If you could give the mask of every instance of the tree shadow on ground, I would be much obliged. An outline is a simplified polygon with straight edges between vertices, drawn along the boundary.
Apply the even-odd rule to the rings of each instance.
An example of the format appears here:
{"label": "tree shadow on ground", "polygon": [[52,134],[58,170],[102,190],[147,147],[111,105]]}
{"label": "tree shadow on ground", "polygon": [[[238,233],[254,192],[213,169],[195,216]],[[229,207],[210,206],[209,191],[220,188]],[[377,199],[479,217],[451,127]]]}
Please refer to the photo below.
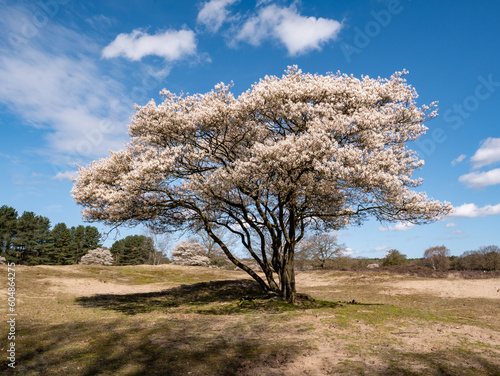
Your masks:
{"label": "tree shadow on ground", "polygon": [[132,315],[161,310],[168,312],[194,312],[204,314],[220,315],[227,314],[242,313],[254,311],[278,312],[307,309],[334,308],[343,304],[360,304],[353,302],[334,302],[317,300],[305,295],[299,294],[295,305],[285,302],[262,291],[256,282],[249,280],[226,280],[220,281],[205,282],[181,286],[158,292],[127,294],[123,295],[109,294],[101,294],[88,297],[81,297],[76,299],[77,303],[86,308],[100,308],[118,311],[128,315]]}
{"label": "tree shadow on ground", "polygon": [[[37,327],[35,334],[32,328],[19,331],[23,342],[16,355],[16,371],[7,374],[17,374],[26,376],[43,375],[55,376],[60,375],[90,376],[97,375],[125,375],[129,376],[150,375],[194,375],[229,376],[249,367],[256,361],[268,363],[271,368],[277,368],[284,362],[292,359],[298,351],[298,345],[284,343],[279,346],[269,341],[239,333],[237,325],[227,325],[224,333],[197,333],[199,327],[189,319],[177,320],[173,323],[165,319],[152,325],[138,324],[125,326],[123,320],[115,320],[106,322],[86,321]],[[4,361],[0,363],[9,371]]]}
{"label": "tree shadow on ground", "polygon": [[378,365],[373,365],[368,362],[359,360],[347,361],[340,362],[338,365],[328,370],[327,374],[337,375],[336,374],[355,376],[367,375],[376,376],[468,376],[472,375],[491,376],[496,376],[500,375],[500,365],[498,357],[491,354],[457,348],[443,350],[435,350],[431,352],[408,352],[392,350],[386,351],[379,354]]}

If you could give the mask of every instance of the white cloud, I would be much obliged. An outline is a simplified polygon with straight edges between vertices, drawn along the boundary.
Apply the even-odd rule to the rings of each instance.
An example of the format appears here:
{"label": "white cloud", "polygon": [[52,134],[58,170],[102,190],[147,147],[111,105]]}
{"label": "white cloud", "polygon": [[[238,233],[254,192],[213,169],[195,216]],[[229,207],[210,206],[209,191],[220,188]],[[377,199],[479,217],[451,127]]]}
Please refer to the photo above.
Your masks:
{"label": "white cloud", "polygon": [[67,179],[71,180],[72,178],[76,178],[78,174],[78,171],[74,170],[76,171],[71,171],[59,172],[52,178],[58,180],[63,180]]}
{"label": "white cloud", "polygon": [[151,35],[145,33],[139,30],[134,30],[129,34],[122,33],[118,35],[115,40],[103,49],[102,54],[104,58],[124,57],[133,61],[137,61],[148,55],[154,55],[162,57],[168,61],[174,61],[196,53],[196,41],[194,32],[190,30],[168,30],[162,33]]}
{"label": "white cloud", "polygon": [[388,245],[384,245],[382,246],[378,246],[373,249],[378,252],[379,251],[383,251],[389,248],[389,246]]}
{"label": "white cloud", "polygon": [[[25,124],[43,129],[46,139],[40,139],[40,147],[37,152],[48,154],[52,160],[62,155],[94,158],[106,154],[109,149],[120,148],[126,139],[126,119],[130,117],[133,110],[133,103],[124,96],[125,90],[119,82],[110,78],[106,78],[98,66],[95,58],[99,52],[99,46],[88,38],[72,30],[54,23],[50,23],[39,29],[37,37],[30,40],[20,48],[6,44],[0,47],[0,102],[22,118]],[[20,8],[8,15],[19,21],[30,13]],[[0,27],[15,27],[16,23],[11,18],[8,25],[0,19]],[[73,164],[75,159],[65,158],[66,164]]]}
{"label": "white cloud", "polygon": [[343,255],[347,256],[350,255],[358,254],[361,253],[357,250],[355,250],[349,247],[345,248],[345,249],[343,253]]}
{"label": "white cloud", "polygon": [[454,218],[474,218],[487,216],[492,215],[500,215],[500,204],[494,205],[488,205],[481,207],[481,208],[472,203],[464,204],[460,206],[454,208],[453,212],[445,217],[445,219]]}
{"label": "white cloud", "polygon": [[30,124],[37,127],[48,127],[47,138],[53,151],[71,155],[92,156],[101,155],[110,148],[119,147],[123,144],[125,128],[120,121],[130,114],[112,114],[111,98],[119,98],[120,84],[111,80],[104,80],[100,77],[96,67],[89,59],[83,58],[79,59],[60,55],[54,55],[35,50],[24,52],[21,56],[3,55],[0,59],[0,102],[6,103],[10,109],[19,114]]}
{"label": "white cloud", "polygon": [[275,39],[284,44],[290,55],[298,55],[303,54],[311,50],[320,49],[322,45],[330,40],[335,40],[343,25],[336,20],[323,18],[307,17],[300,15],[294,7],[282,8],[275,5],[270,5],[260,9],[258,15],[250,18],[245,22],[235,39],[237,41],[243,41],[256,46],[260,45],[264,39]]}
{"label": "white cloud", "polygon": [[408,222],[400,222],[392,226],[387,226],[389,227],[381,226],[377,229],[380,231],[405,231],[410,229],[414,227],[416,225]]}
{"label": "white cloud", "polygon": [[480,189],[484,188],[488,186],[500,184],[500,168],[495,169],[484,172],[473,172],[459,177],[459,181],[465,184],[467,187],[475,189]]}
{"label": "white cloud", "polygon": [[445,226],[446,228],[450,228],[458,226],[456,223],[450,222],[451,223],[447,223]]}
{"label": "white cloud", "polygon": [[232,4],[238,0],[212,0],[205,3],[204,4],[197,17],[197,21],[202,24],[206,26],[210,31],[215,32],[219,29],[226,19],[227,19],[229,12],[226,7]]}
{"label": "white cloud", "polygon": [[454,166],[463,161],[467,156],[465,154],[461,154],[460,156],[455,159],[451,162],[451,165]]}
{"label": "white cloud", "polygon": [[488,138],[483,142],[481,146],[471,158],[472,163],[474,168],[478,168],[495,163],[500,161],[500,138]]}

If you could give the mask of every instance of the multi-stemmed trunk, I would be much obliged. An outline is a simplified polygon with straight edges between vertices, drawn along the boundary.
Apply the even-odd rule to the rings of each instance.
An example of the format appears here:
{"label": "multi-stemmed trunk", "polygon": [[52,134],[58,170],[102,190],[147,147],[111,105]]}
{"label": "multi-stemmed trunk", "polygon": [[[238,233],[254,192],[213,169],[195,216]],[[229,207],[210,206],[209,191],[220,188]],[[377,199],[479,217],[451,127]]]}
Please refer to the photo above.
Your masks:
{"label": "multi-stemmed trunk", "polygon": [[283,266],[281,271],[280,280],[281,294],[283,299],[293,304],[295,303],[296,293],[295,279],[294,262],[293,251],[291,251],[287,259],[283,261]]}

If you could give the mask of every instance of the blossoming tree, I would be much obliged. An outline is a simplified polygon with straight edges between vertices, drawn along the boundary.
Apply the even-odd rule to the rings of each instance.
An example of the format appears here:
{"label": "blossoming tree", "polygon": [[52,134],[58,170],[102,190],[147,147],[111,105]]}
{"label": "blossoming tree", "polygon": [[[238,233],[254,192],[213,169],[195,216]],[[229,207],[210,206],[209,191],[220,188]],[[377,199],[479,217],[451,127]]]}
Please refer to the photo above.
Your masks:
{"label": "blossoming tree", "polygon": [[[451,205],[433,200],[413,189],[421,184],[420,179],[412,179],[412,172],[424,164],[405,143],[418,139],[427,129],[422,123],[436,116],[435,104],[416,106],[416,93],[403,77],[406,72],[397,72],[388,79],[357,78],[343,74],[312,75],[304,73],[296,67],[289,67],[282,77],[267,76],[238,97],[233,96],[228,85],[219,84],[210,93],[185,96],[162,90],[164,102],[157,105],[153,100],[143,107],[136,106],[136,113],[129,127],[131,140],[126,149],[112,153],[109,157],[80,168],[78,178],[74,181],[73,195],[77,203],[83,206],[83,216],[90,221],[103,221],[108,224],[145,224],[168,231],[186,227],[205,231],[220,247],[231,261],[254,278],[264,290],[277,292],[288,301],[295,301],[294,249],[308,230],[326,231],[360,223],[370,215],[381,221],[404,221],[418,224],[430,222],[451,210]],[[217,228],[224,228],[235,234],[260,267],[264,277],[237,259],[217,233]]]}

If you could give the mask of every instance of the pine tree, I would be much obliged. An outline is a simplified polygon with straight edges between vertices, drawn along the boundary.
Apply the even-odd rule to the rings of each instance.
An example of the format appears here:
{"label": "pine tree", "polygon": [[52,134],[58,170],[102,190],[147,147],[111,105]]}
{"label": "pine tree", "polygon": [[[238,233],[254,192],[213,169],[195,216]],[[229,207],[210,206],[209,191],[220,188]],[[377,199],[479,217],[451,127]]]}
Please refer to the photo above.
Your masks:
{"label": "pine tree", "polygon": [[115,265],[137,265],[144,264],[148,259],[150,253],[154,251],[154,245],[152,239],[143,235],[136,235],[132,236],[128,236],[125,238],[117,241],[112,245],[111,250],[115,261]]}
{"label": "pine tree", "polygon": [[12,241],[13,246],[10,252],[10,255],[15,262],[20,264],[33,265],[38,264],[48,242],[49,238],[50,220],[45,217],[36,215],[32,212],[24,212],[21,217],[17,218],[16,225],[16,234]]}
{"label": "pine tree", "polygon": [[83,255],[85,255],[88,250],[85,246],[85,227],[82,225],[76,227],[72,226],[70,230],[71,234],[71,247],[73,255],[73,263],[76,264],[78,263]]}
{"label": "pine tree", "polygon": [[74,259],[74,255],[71,248],[72,242],[71,231],[67,227],[65,223],[58,223],[52,230],[50,233],[51,239],[51,245],[50,250],[47,251],[47,260],[49,264],[62,265],[66,265],[73,264]]}
{"label": "pine tree", "polygon": [[96,248],[101,247],[100,240],[101,242],[101,237],[102,237],[97,228],[93,226],[86,226],[85,228],[84,241],[84,248],[87,250],[91,250]]}
{"label": "pine tree", "polygon": [[17,221],[18,215],[17,211],[13,208],[6,205],[0,206],[0,253],[5,257],[9,257],[11,250],[13,240],[16,234],[17,228]]}

